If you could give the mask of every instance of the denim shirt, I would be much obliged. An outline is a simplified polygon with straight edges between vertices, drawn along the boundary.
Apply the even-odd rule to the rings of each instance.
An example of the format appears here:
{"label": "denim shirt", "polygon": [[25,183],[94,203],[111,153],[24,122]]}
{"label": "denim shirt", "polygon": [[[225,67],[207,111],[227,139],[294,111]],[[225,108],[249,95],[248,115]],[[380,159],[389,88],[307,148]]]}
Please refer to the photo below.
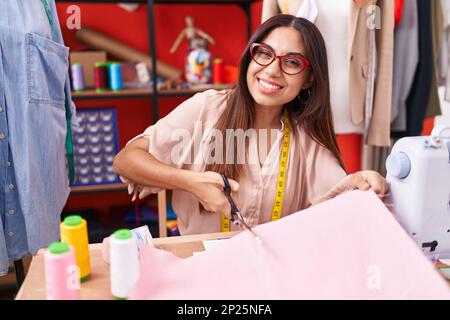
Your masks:
{"label": "denim shirt", "polygon": [[[70,89],[68,73],[68,48],[64,46],[54,0],[48,0],[54,26],[53,33],[43,5],[40,0],[0,1],[0,238],[0,275],[7,274],[9,260],[16,260],[31,254],[59,238],[60,215],[69,194],[68,173],[66,167],[65,150],[66,127],[64,86],[70,102]],[[71,102],[72,120],[72,127],[76,126],[75,106]]]}

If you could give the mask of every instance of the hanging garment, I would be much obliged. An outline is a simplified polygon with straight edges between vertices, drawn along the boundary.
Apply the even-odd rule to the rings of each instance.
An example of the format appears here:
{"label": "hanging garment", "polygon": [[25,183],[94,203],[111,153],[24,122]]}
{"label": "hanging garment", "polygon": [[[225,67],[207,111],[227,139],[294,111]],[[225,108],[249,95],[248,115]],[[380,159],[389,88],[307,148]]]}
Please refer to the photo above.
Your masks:
{"label": "hanging garment", "polygon": [[330,96],[333,118],[335,132],[338,134],[355,133],[364,133],[364,122],[356,123],[352,122],[349,94],[349,60],[348,53],[349,33],[348,24],[350,13],[350,4],[351,0],[333,1],[327,1],[317,0],[318,15],[315,24],[322,33],[327,49],[330,85]]}
{"label": "hanging garment", "polygon": [[441,0],[441,5],[443,16],[443,29],[441,41],[440,55],[439,62],[439,84],[445,87],[444,99],[447,101],[450,101],[450,0]]}
{"label": "hanging garment", "polygon": [[[69,50],[64,44],[59,26],[55,2],[48,0],[48,13],[41,1],[16,0],[18,1],[0,1],[0,10],[2,17],[0,21],[0,276],[8,272],[8,260],[17,260],[27,255],[35,254],[38,249],[42,248],[59,239],[59,230],[60,216],[70,191],[68,183],[65,159],[65,142],[67,130],[66,120],[65,95],[70,102],[70,89],[68,71],[69,64],[68,57]],[[75,128],[77,122],[74,105],[71,103],[72,124]],[[51,27],[48,16],[53,22]]]}
{"label": "hanging garment", "polygon": [[393,51],[394,23],[394,2],[382,0],[369,0],[367,1],[355,1],[351,2],[350,28],[351,32],[350,49],[350,79],[349,92],[352,121],[357,124],[363,122],[365,116],[368,82],[372,68],[370,56],[370,29],[368,25],[373,23],[374,18],[376,45],[376,70],[373,105],[367,139],[367,144],[378,146],[390,146],[390,120],[392,85]]}
{"label": "hanging garment", "polygon": [[381,176],[386,176],[386,160],[389,155],[392,148],[391,146],[387,147],[380,147],[368,145],[363,145],[362,170],[373,170],[378,172]]}
{"label": "hanging garment", "polygon": [[411,89],[407,99],[407,130],[400,132],[393,132],[392,137],[399,138],[406,136],[417,136],[421,134],[422,128],[430,93],[433,76],[433,51],[431,17],[431,2],[427,0],[418,0],[417,3],[419,27],[419,61]]}
{"label": "hanging garment", "polygon": [[369,64],[367,80],[366,94],[365,103],[364,139],[364,143],[367,144],[368,136],[368,131],[372,119],[374,99],[375,89],[375,80],[377,68],[377,61],[376,38],[376,33],[375,28],[369,28],[368,34]]}
{"label": "hanging garment", "polygon": [[302,17],[309,20],[309,21],[314,22],[318,14],[317,9],[316,0],[264,0],[262,10],[262,22],[277,14],[290,14],[298,17]]}
{"label": "hanging garment", "polygon": [[431,9],[432,15],[431,19],[432,27],[433,58],[433,76],[431,86],[430,95],[427,106],[425,118],[431,118],[437,116],[441,114],[440,101],[438,94],[439,72],[439,67],[438,63],[443,27],[443,21],[442,10],[440,1],[431,1]]}
{"label": "hanging garment", "polygon": [[265,22],[268,19],[278,14],[290,14],[295,15],[301,6],[302,0],[292,0],[294,1],[286,0],[263,0],[262,11],[261,23]]}
{"label": "hanging garment", "polygon": [[392,98],[391,121],[391,130],[396,131],[402,131],[406,130],[406,101],[410,91],[419,60],[418,18],[417,7],[417,0],[404,1],[403,13],[402,18],[395,30],[394,41],[393,85]]}
{"label": "hanging garment", "polygon": [[318,10],[316,0],[304,0],[298,11],[296,15],[298,17],[302,17],[309,20],[309,21],[314,22],[316,19],[318,15]]}

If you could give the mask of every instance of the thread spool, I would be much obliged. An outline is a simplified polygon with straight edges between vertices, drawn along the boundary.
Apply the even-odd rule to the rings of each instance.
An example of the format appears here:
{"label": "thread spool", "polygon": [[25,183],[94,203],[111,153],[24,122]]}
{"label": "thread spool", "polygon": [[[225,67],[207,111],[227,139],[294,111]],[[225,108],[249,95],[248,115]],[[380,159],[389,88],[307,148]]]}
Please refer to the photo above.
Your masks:
{"label": "thread spool", "polygon": [[61,241],[65,242],[73,246],[75,252],[76,262],[80,270],[80,281],[83,282],[89,278],[91,270],[89,253],[87,225],[86,221],[77,215],[73,215],[65,218],[63,222],[62,221],[60,225],[61,233]]}
{"label": "thread spool", "polygon": [[105,91],[107,88],[107,65],[108,64],[99,62],[95,64],[94,71],[94,79],[96,91],[99,92]]}
{"label": "thread spool", "polygon": [[213,84],[223,84],[224,82],[224,67],[222,59],[216,58],[213,63]]}
{"label": "thread spool", "polygon": [[109,61],[107,62],[105,62],[106,70],[106,83],[107,89],[110,89],[110,65],[114,62]]}
{"label": "thread spool", "polygon": [[71,65],[72,86],[72,90],[76,91],[77,92],[81,91],[85,89],[85,83],[83,66],[80,64],[76,63]]}
{"label": "thread spool", "polygon": [[142,62],[137,64],[136,64],[135,68],[136,68],[137,75],[140,83],[146,83],[150,82],[150,77],[148,69],[146,64]]}
{"label": "thread spool", "polygon": [[50,244],[50,245],[44,256],[46,292],[47,298],[49,300],[79,300],[80,296],[79,292],[80,286],[80,274],[78,266],[76,264],[74,248],[65,242],[55,242]]}
{"label": "thread spool", "polygon": [[110,89],[114,91],[118,91],[122,89],[122,83],[121,64],[119,63],[112,63],[108,65],[108,73],[109,85]]}
{"label": "thread spool", "polygon": [[139,275],[139,267],[138,252],[135,235],[129,229],[119,229],[110,238],[110,265],[111,287],[111,294],[118,299],[127,299],[138,279]]}

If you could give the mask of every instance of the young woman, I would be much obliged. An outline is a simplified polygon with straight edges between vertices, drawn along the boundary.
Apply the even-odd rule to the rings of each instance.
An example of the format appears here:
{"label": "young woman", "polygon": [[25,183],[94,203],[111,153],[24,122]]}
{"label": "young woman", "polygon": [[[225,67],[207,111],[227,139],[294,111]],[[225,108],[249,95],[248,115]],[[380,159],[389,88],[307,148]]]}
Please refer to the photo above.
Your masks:
{"label": "young woman", "polygon": [[[224,184],[221,174],[228,176],[233,192],[233,197],[246,221],[251,226],[271,221],[283,216],[296,212],[350,190],[371,188],[381,197],[387,190],[387,183],[377,172],[363,171],[349,175],[345,171],[334,133],[332,122],[326,50],[322,36],[316,27],[307,20],[289,15],[277,15],[260,26],[251,38],[241,58],[238,83],[232,90],[226,91],[209,90],[195,95],[131,141],[115,158],[114,169],[129,185],[129,192],[142,198],[150,193],[165,189],[173,189],[173,207],[177,215],[180,234],[188,234],[229,231],[230,204],[223,190]],[[232,224],[231,230],[238,228]]]}

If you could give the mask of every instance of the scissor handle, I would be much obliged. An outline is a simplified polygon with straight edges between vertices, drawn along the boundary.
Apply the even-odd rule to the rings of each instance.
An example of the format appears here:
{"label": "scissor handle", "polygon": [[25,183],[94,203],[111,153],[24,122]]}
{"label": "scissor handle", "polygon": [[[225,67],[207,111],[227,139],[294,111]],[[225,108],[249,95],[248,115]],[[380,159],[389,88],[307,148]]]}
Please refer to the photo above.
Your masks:
{"label": "scissor handle", "polygon": [[224,191],[230,204],[231,210],[231,220],[236,223],[237,222],[239,222],[239,210],[236,205],[231,195],[231,185],[230,185],[227,177],[223,174],[221,174],[222,178],[224,182]]}
{"label": "scissor handle", "polygon": [[231,185],[230,185],[227,177],[223,174],[221,174],[222,180],[223,178],[224,186],[224,191],[228,194],[232,193],[231,192]]}

